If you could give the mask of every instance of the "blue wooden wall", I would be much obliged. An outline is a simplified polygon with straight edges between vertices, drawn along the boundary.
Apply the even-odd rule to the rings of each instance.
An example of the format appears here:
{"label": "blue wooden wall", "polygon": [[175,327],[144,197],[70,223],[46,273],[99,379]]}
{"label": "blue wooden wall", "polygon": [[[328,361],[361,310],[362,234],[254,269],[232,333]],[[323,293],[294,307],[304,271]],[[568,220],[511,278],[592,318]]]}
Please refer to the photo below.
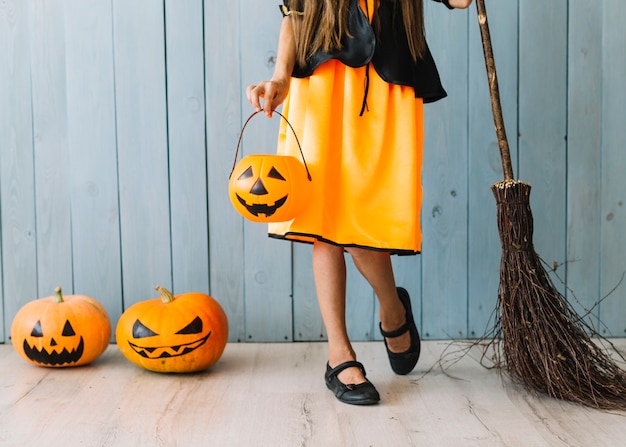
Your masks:
{"label": "blue wooden wall", "polygon": [[[8,341],[12,317],[26,301],[52,294],[54,287],[95,297],[105,305],[114,323],[128,305],[155,296],[154,286],[160,284],[178,293],[195,290],[209,293],[222,303],[230,319],[231,341],[279,341],[320,340],[326,337],[317,308],[311,269],[311,247],[268,239],[263,225],[242,221],[227,199],[227,182],[241,125],[252,111],[245,99],[244,87],[272,75],[280,16],[275,0],[206,1],[195,0],[5,0],[0,3],[0,341]],[[626,3],[622,0],[487,1],[506,124],[517,177],[532,184],[536,250],[567,283],[557,285],[582,311],[609,294],[596,310],[604,335],[626,335],[626,283],[614,290],[626,269],[626,154],[626,34],[623,30]],[[490,185],[502,178],[475,9],[450,12],[439,4],[427,2],[428,38],[450,97],[427,107],[423,215],[423,256],[395,258],[397,281],[410,290],[425,339],[476,338],[484,333],[497,300],[500,249]],[[376,301],[369,287],[349,264],[349,330],[355,340],[378,339]],[[273,151],[278,121],[259,118],[247,128],[243,146],[245,153]]]}

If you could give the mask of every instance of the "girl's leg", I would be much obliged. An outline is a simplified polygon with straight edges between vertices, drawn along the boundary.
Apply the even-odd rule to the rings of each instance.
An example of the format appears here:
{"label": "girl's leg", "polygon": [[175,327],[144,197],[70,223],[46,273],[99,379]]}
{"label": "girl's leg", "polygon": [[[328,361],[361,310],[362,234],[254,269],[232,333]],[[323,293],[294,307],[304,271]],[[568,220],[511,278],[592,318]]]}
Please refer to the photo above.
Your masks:
{"label": "girl's leg", "polygon": [[[346,267],[343,248],[318,241],[314,243],[313,254],[313,268],[317,294],[320,309],[327,333],[329,353],[328,360],[330,366],[335,367],[344,362],[357,359],[348,337],[345,318],[346,312]],[[343,384],[358,384],[366,381],[358,367],[352,367],[344,370],[337,376]]]}
{"label": "girl's leg", "polygon": [[[389,253],[363,249],[352,248],[347,250],[351,255],[357,268],[360,272],[371,285],[380,303],[380,319],[383,330],[389,332],[399,328],[406,322],[406,311],[398,296],[392,267],[391,258]],[[406,332],[398,337],[387,339],[388,348],[393,352],[399,353],[407,351],[411,345],[410,333]]]}

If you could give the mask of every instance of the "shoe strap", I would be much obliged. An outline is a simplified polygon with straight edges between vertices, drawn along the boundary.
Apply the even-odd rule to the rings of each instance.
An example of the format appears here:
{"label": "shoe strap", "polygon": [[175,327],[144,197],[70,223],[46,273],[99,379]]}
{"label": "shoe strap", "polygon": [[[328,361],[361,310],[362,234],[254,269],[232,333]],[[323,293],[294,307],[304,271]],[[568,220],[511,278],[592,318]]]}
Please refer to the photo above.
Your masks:
{"label": "shoe strap", "polygon": [[346,369],[352,367],[356,367],[360,369],[365,377],[366,373],[364,367],[361,362],[355,361],[348,361],[338,365],[327,372],[327,376],[328,380],[330,380],[339,374]]}
{"label": "shoe strap", "polygon": [[379,325],[380,331],[383,337],[388,338],[394,338],[399,336],[402,335],[410,330],[411,326],[411,321],[407,319],[407,321],[399,328],[395,330],[391,331],[387,331],[383,330],[382,325],[382,323],[379,323]]}
{"label": "shoe strap", "polygon": [[[394,338],[402,335],[410,330],[414,323],[412,312],[410,306],[410,299],[405,289],[398,287],[397,289],[399,298],[402,304],[405,309],[405,323],[399,328],[395,330],[391,331],[385,331],[382,327],[382,323],[379,323],[380,332],[383,337],[388,338]],[[404,303],[406,299],[407,303]]]}

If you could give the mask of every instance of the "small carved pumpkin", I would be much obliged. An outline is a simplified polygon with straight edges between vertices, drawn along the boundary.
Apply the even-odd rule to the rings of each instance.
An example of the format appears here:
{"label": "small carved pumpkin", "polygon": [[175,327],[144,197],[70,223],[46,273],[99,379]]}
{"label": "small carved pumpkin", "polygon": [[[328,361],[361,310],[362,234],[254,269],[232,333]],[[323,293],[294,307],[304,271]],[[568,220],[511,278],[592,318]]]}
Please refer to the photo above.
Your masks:
{"label": "small carved pumpkin", "polygon": [[12,343],[19,355],[29,362],[39,366],[54,367],[78,366],[90,363],[103,353],[109,344],[111,335],[111,324],[106,311],[100,303],[91,297],[80,295],[71,295],[63,296],[61,288],[57,287],[54,295],[29,302],[18,311],[13,320],[11,328]]}
{"label": "small carved pumpkin", "polygon": [[248,155],[237,164],[231,175],[229,183],[229,197],[234,207],[242,215],[253,222],[281,222],[293,219],[306,205],[311,188],[311,184],[304,166],[297,158],[291,156],[275,155]]}
{"label": "small carved pumpkin", "polygon": [[136,303],[130,307],[121,315],[116,328],[116,338],[119,349],[129,361],[148,370],[159,372],[172,372],[179,373],[200,371],[210,367],[218,361],[224,351],[228,337],[228,323],[226,315],[219,303],[208,295],[200,293],[187,293],[175,296],[165,288],[158,286],[157,290],[162,297]]}

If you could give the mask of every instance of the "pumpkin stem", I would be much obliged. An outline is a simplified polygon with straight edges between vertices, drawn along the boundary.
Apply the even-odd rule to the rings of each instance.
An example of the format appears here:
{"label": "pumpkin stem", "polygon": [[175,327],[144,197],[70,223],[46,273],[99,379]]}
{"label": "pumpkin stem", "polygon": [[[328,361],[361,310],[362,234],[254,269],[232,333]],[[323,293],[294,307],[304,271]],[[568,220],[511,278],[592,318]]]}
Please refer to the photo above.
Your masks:
{"label": "pumpkin stem", "polygon": [[155,290],[157,290],[161,297],[161,299],[164,304],[168,304],[174,301],[174,296],[170,291],[165,288],[161,286],[157,286],[156,285]]}
{"label": "pumpkin stem", "polygon": [[55,289],[56,299],[56,303],[59,304],[64,302],[64,300],[62,294],[62,288],[59,286],[58,285]]}

